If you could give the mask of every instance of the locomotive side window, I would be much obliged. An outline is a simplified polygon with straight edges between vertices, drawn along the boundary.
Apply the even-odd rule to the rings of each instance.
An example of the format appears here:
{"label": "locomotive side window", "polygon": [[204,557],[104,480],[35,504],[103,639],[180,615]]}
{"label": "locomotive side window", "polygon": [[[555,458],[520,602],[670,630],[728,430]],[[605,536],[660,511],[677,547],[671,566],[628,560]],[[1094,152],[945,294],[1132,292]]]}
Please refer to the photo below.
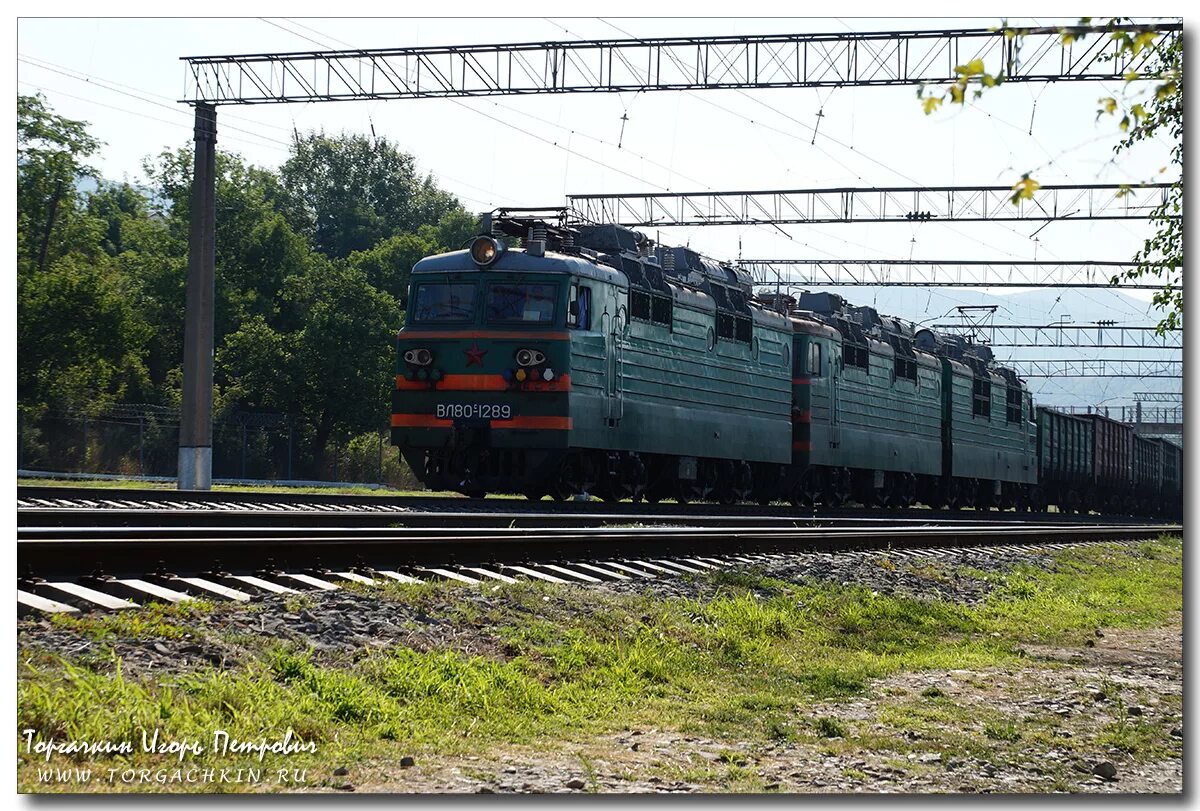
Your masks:
{"label": "locomotive side window", "polygon": [[972,404],[973,416],[979,416],[990,421],[991,413],[991,380],[975,378],[973,382],[973,389]]}
{"label": "locomotive side window", "polygon": [[917,381],[917,365],[915,360],[900,356],[894,358],[893,367],[894,378],[903,378],[915,382]]}
{"label": "locomotive side window", "polygon": [[473,320],[475,311],[476,284],[421,283],[417,286],[411,311],[413,322],[460,322]]}
{"label": "locomotive side window", "polygon": [[808,372],[811,377],[822,377],[822,371],[821,345],[816,343],[810,343],[809,346]]}
{"label": "locomotive side window", "polygon": [[1022,421],[1022,404],[1021,389],[1010,385],[1007,389],[1006,402],[1006,422],[1011,423],[1017,423]]}
{"label": "locomotive side window", "polygon": [[744,343],[750,343],[752,338],[752,319],[739,317],[735,319],[735,340]]}
{"label": "locomotive side window", "polygon": [[844,347],[844,365],[849,365],[865,369],[869,369],[869,353],[868,348],[864,345],[858,345],[851,343],[846,343]]}
{"label": "locomotive side window", "polygon": [[517,322],[539,324],[548,324],[554,322],[557,287],[551,284],[497,283],[489,286],[487,301],[487,321],[492,322]]}
{"label": "locomotive side window", "polygon": [[734,337],[734,319],[731,314],[718,311],[716,317],[717,335],[718,339],[732,340]]}
{"label": "locomotive side window", "polygon": [[665,325],[669,327],[672,325],[673,307],[673,299],[661,296],[652,296],[650,320],[655,323]]}
{"label": "locomotive side window", "polygon": [[578,327],[579,323],[579,287],[573,284],[569,287],[568,294],[568,308],[566,316],[566,322],[569,327]]}
{"label": "locomotive side window", "polygon": [[631,289],[629,294],[630,302],[630,313],[632,318],[647,321],[651,320],[651,303],[649,294]]}

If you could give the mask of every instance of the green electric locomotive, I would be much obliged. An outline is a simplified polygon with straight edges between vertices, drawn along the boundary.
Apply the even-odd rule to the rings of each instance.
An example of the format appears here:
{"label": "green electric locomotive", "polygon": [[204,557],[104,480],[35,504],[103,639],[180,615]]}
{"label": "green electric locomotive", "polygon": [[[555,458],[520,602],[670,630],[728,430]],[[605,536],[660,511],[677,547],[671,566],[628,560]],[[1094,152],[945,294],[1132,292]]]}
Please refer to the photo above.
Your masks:
{"label": "green electric locomotive", "polygon": [[611,500],[790,501],[797,505],[911,506],[1037,509],[1177,509],[1181,464],[1177,445],[1132,440],[1132,429],[1091,414],[1086,423],[1035,410],[1029,391],[1014,371],[996,363],[989,347],[854,306],[832,292],[755,299],[746,273],[683,248],[656,246],[641,233],[614,225],[568,224],[534,214],[496,217],[468,249],[424,259],[413,268],[406,327],[398,333],[391,439],[426,486],[478,496],[491,492],[563,499],[586,492]]}
{"label": "green electric locomotive", "polygon": [[939,335],[866,307],[854,307],[833,293],[805,293],[783,305],[792,312],[797,364],[794,391],[796,432],[788,492],[793,503],[837,505],[851,499],[868,506],[906,507],[919,502],[935,507],[1034,507],[1037,500],[1036,429],[1029,392],[1013,371],[994,363],[989,347],[971,344],[961,337]]}
{"label": "green electric locomotive", "polygon": [[773,496],[791,456],[791,331],[788,319],[753,302],[747,276],[682,248],[654,250],[643,234],[614,226],[579,226],[567,229],[542,219],[501,217],[466,250],[424,259],[413,268],[407,323],[398,335],[398,366],[393,401],[391,439],[426,486],[478,496],[488,492],[523,493],[532,498],[590,493],[608,498],[766,500]]}

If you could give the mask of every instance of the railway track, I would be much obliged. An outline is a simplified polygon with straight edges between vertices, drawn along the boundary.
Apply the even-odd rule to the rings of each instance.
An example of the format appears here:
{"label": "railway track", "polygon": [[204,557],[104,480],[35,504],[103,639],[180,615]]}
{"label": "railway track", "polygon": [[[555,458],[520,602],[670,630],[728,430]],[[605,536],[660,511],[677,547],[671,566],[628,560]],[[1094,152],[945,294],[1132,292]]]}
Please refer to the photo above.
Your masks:
{"label": "railway track", "polygon": [[350,494],[252,494],[233,491],[179,492],[150,489],[136,490],[46,486],[17,487],[19,524],[45,526],[78,523],[79,512],[88,512],[96,525],[155,525],[185,521],[219,524],[274,525],[285,517],[309,525],[354,524],[364,526],[444,526],[451,522],[456,526],[572,526],[623,523],[692,523],[726,526],[771,521],[818,523],[835,522],[949,523],[978,521],[999,522],[1078,523],[1141,524],[1144,518],[1124,516],[1098,516],[1052,513],[1032,515],[1018,512],[808,508],[802,509],[788,505],[648,504],[628,502],[608,503],[595,501],[533,502],[520,499],[475,499],[428,496],[397,497]]}
{"label": "railway track", "polygon": [[[340,588],[350,582],[449,580],[472,583],[530,578],[562,583],[593,584],[608,580],[671,576],[752,563],[756,556],[889,549],[916,551],[964,547],[1061,544],[1148,539],[1182,527],[1166,524],[960,520],[954,523],[876,521],[808,524],[780,520],[717,526],[447,526],[447,515],[440,514],[441,526],[402,527],[318,526],[278,523],[271,526],[173,524],[165,526],[67,524],[34,526],[21,522],[28,509],[18,511],[18,606],[20,613],[128,609],[148,602],[177,601],[193,597],[245,601],[257,595]],[[76,518],[94,517],[104,510],[70,510]]]}

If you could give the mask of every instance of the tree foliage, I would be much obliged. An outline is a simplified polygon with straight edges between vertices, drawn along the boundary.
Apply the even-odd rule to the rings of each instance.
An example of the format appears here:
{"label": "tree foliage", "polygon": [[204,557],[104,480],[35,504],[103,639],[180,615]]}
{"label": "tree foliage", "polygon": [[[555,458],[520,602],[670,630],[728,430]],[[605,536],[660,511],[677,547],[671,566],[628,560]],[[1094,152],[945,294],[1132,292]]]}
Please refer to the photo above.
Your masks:
{"label": "tree foliage", "polygon": [[[417,174],[415,160],[384,139],[314,133],[299,137],[280,172],[249,165],[235,153],[217,152],[214,407],[218,413],[265,411],[285,414],[298,433],[298,465],[319,473],[331,439],[376,432],[385,424],[394,360],[394,334],[403,322],[403,305],[411,266],[426,255],[459,248],[476,230],[479,221],[429,177]],[[84,123],[57,116],[40,96],[18,98],[18,397],[25,412],[98,412],[124,401],[179,406],[193,154],[190,147],[165,150],[143,161],[147,187],[103,181],[87,162],[101,146]]]}
{"label": "tree foliage", "polygon": [[299,228],[312,242],[314,249],[333,259],[347,258],[352,252],[368,250],[382,240],[396,234],[416,232],[422,225],[437,223],[444,215],[461,208],[454,197],[438,189],[431,176],[418,177],[415,158],[400,151],[386,138],[370,138],[360,135],[330,136],[322,132],[299,137],[295,141],[292,155],[283,165],[280,175],[287,206],[301,218]]}
{"label": "tree foliage", "polygon": [[[1078,27],[1060,29],[1060,37],[1063,47],[1093,36],[1106,36],[1115,44],[1109,57],[1147,56],[1145,71],[1125,73],[1123,93],[1098,99],[1097,120],[1107,115],[1116,119],[1123,137],[1113,148],[1118,154],[1145,140],[1165,135],[1171,142],[1170,164],[1179,172],[1163,202],[1150,216],[1157,229],[1133,258],[1135,267],[1110,280],[1113,285],[1150,276],[1161,279],[1164,286],[1156,292],[1153,302],[1165,312],[1158,328],[1160,333],[1182,328],[1183,304],[1182,280],[1183,258],[1183,35],[1167,36],[1152,27],[1134,27],[1116,18],[1094,27],[1091,18],[1081,18]],[[917,95],[927,116],[947,102],[960,105],[1003,83],[1005,65],[990,74],[981,58],[956,67],[957,80],[944,88],[919,87]],[[1012,203],[1031,198],[1041,184],[1027,171],[1013,186]],[[1014,56],[1019,62],[1021,45],[1027,33],[1026,29],[1003,27],[1006,37],[1014,42]],[[1134,194],[1131,186],[1121,193]],[[1169,169],[1161,167],[1160,175]]]}

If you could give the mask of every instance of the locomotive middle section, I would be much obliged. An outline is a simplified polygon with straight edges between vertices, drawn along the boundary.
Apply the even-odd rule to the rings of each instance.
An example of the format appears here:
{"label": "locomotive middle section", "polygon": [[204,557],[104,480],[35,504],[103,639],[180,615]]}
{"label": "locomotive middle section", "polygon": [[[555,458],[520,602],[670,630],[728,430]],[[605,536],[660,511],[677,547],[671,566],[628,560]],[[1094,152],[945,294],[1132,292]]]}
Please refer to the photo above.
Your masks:
{"label": "locomotive middle section", "polygon": [[505,492],[564,499],[585,491],[608,500],[759,502],[785,499],[797,504],[889,506],[1059,508],[1173,514],[1180,510],[1180,448],[1171,442],[1134,436],[1130,428],[1094,415],[1078,424],[1034,405],[1027,387],[1014,371],[996,363],[989,347],[923,329],[823,292],[756,300],[747,274],[683,248],[655,245],[641,233],[613,225],[565,225],[563,219],[498,216],[468,250],[425,258],[413,268],[406,326],[399,334],[391,439],[426,486],[476,495]]}

